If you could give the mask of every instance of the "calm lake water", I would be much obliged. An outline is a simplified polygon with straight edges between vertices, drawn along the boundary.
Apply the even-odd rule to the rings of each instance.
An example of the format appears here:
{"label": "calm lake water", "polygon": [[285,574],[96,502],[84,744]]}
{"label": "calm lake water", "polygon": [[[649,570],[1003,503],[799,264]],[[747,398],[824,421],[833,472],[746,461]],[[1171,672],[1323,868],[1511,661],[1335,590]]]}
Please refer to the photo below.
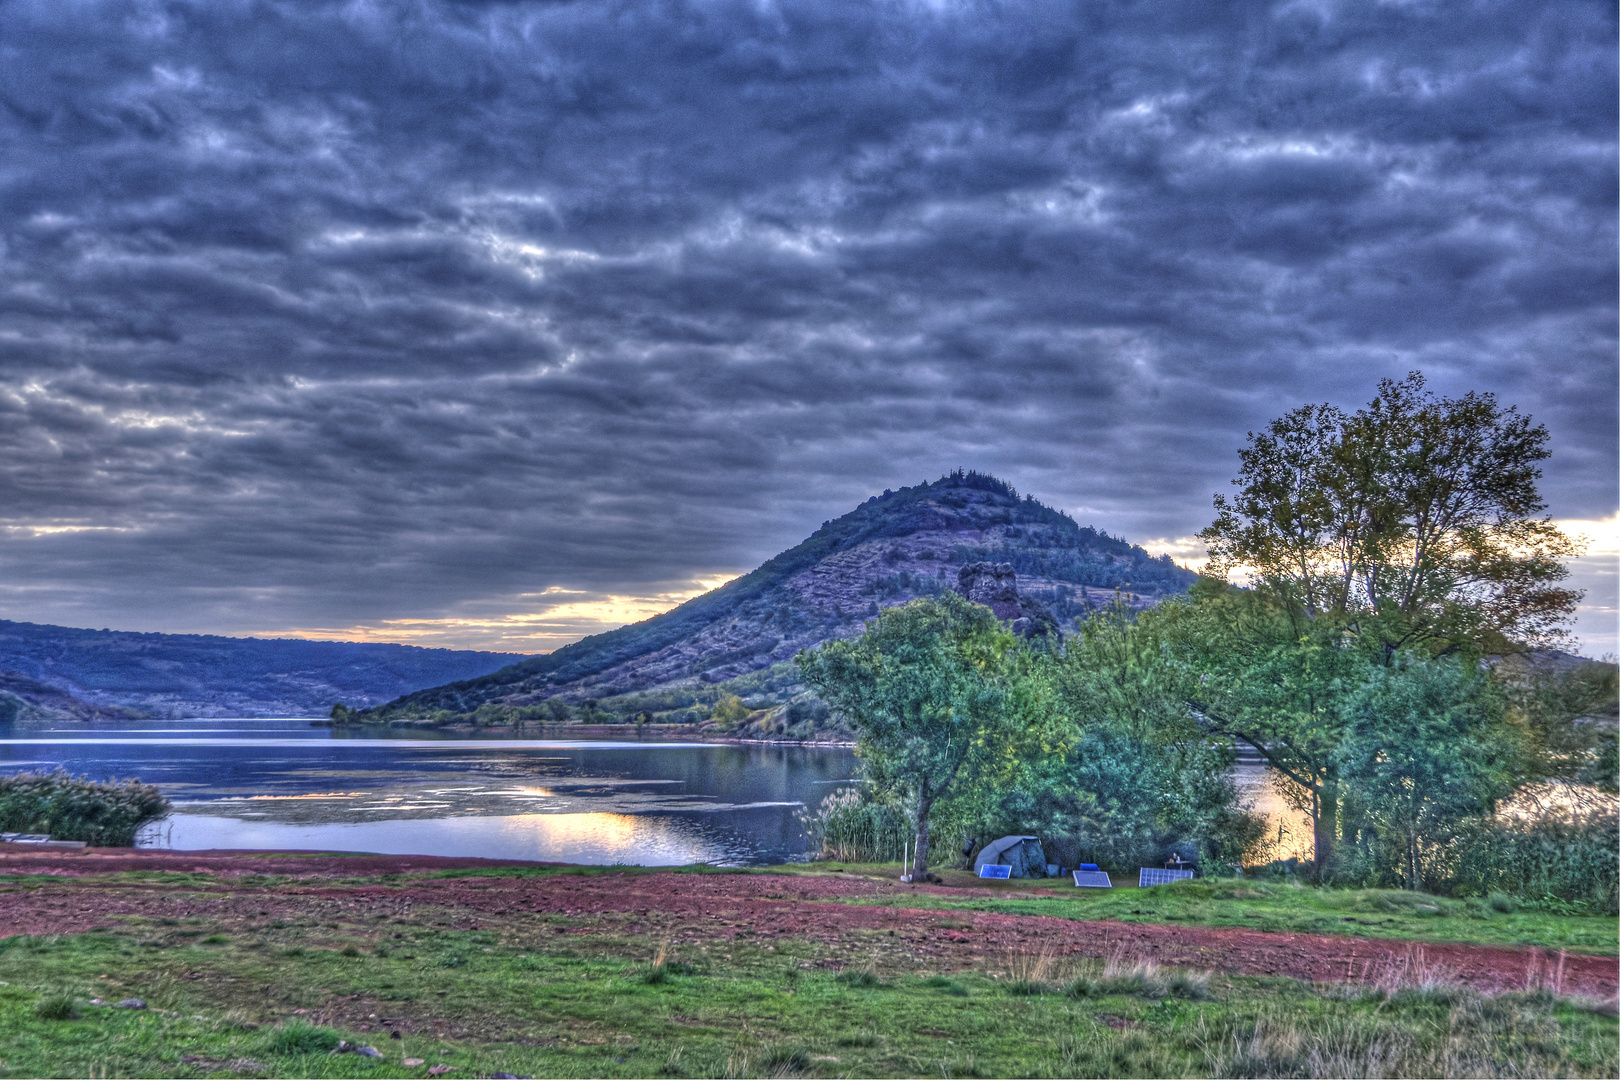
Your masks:
{"label": "calm lake water", "polygon": [[175,803],[175,814],[139,837],[139,846],[179,849],[290,849],[471,856],[594,864],[772,864],[804,857],[806,840],[794,813],[854,779],[858,764],[846,748],[445,737],[419,732],[382,737],[311,726],[308,720],[201,720],[0,727],[0,773],[58,768],[98,778],[136,778],[159,786]]}

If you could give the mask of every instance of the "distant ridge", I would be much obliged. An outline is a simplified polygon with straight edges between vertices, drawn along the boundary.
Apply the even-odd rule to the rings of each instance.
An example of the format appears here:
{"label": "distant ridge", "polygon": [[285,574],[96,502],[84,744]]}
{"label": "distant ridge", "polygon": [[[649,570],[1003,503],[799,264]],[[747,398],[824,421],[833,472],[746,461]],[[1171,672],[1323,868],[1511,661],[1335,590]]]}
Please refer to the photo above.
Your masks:
{"label": "distant ridge", "polygon": [[510,663],[518,654],[419,648],[405,645],[146,633],[82,629],[0,620],[0,720],[117,718],[131,716],[327,716],[334,699],[375,705],[422,687],[483,674]]}
{"label": "distant ridge", "polygon": [[[1105,533],[1082,525],[989,475],[959,470],[939,479],[875,496],[748,574],[650,619],[591,637],[485,675],[423,690],[347,718],[362,722],[479,716],[503,723],[499,709],[519,709],[537,719],[691,721],[727,691],[746,697],[783,732],[793,722],[778,709],[799,693],[789,662],[799,650],[829,639],[857,634],[879,609],[956,587],[958,568],[974,561],[1012,564],[1019,592],[1044,603],[1069,630],[1077,616],[1112,601],[1117,589],[1138,607],[1186,590],[1197,574]],[[531,708],[550,703],[546,714]]]}

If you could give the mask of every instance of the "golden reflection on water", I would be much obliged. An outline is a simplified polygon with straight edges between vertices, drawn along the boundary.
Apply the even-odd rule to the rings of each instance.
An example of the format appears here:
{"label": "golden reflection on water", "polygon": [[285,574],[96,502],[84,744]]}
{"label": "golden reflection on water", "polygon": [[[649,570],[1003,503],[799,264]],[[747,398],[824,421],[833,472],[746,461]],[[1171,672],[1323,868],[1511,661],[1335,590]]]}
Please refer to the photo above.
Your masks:
{"label": "golden reflection on water", "polygon": [[1296,857],[1303,861],[1314,858],[1314,843],[1309,815],[1304,810],[1295,808],[1281,792],[1277,775],[1264,766],[1238,765],[1233,771],[1241,800],[1267,819],[1267,832],[1263,839],[1266,849],[1259,861],[1281,860]]}

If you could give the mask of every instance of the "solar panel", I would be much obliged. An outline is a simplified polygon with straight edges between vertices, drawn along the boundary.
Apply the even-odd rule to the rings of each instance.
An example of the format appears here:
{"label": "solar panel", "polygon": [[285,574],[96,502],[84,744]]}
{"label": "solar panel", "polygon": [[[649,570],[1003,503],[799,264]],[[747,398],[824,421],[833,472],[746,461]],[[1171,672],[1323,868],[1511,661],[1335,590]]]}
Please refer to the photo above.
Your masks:
{"label": "solar panel", "polygon": [[1149,868],[1140,868],[1139,887],[1148,887],[1156,885],[1166,884],[1179,880],[1190,879],[1194,877],[1193,871],[1171,869]]}
{"label": "solar panel", "polygon": [[981,865],[979,875],[980,879],[996,879],[1005,880],[1010,879],[1011,866],[1002,864],[987,864]]}
{"label": "solar panel", "polygon": [[1106,888],[1111,888],[1111,881],[1107,873],[1099,871],[1075,870],[1073,874],[1075,887]]}

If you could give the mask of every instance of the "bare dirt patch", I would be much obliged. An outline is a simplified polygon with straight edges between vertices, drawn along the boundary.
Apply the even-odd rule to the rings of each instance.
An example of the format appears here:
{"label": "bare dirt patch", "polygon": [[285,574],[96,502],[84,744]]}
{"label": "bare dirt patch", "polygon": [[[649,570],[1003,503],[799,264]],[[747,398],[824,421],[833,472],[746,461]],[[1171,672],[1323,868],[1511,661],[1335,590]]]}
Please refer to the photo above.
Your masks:
{"label": "bare dirt patch", "polygon": [[[0,890],[0,935],[80,932],[133,916],[149,919],[198,919],[225,927],[293,917],[357,925],[431,908],[436,922],[459,929],[521,928],[525,933],[651,935],[670,941],[723,946],[730,941],[760,945],[809,939],[825,947],[832,967],[885,955],[942,970],[984,966],[986,959],[1042,950],[1058,957],[1133,957],[1168,965],[1328,982],[1446,981],[1490,992],[1547,986],[1566,993],[1613,999],[1620,981],[1620,959],[1525,948],[1403,942],[1226,928],[1129,924],[1038,916],[931,910],[840,902],[865,897],[900,900],[910,893],[962,898],[959,889],[904,885],[861,877],[657,872],[631,872],[522,877],[423,878],[412,873],[508,865],[473,859],[244,853],[26,853],[0,852],[0,872],[49,875],[61,880]],[[197,874],[190,881],[137,881],[99,876],[133,869]],[[252,874],[282,877],[272,888],[242,880]]]}

